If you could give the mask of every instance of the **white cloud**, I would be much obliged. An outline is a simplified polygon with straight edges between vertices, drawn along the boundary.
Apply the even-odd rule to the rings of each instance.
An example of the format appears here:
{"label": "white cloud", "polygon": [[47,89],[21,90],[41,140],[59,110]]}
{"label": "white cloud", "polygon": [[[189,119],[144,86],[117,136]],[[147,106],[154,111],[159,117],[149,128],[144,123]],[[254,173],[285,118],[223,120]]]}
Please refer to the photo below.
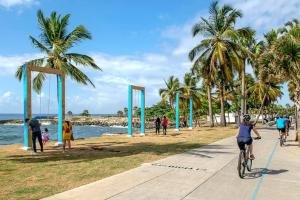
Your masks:
{"label": "white cloud", "polygon": [[18,67],[25,63],[25,62],[33,59],[42,57],[44,55],[40,54],[23,54],[25,55],[7,56],[0,55],[0,76],[3,75],[11,75],[15,73]]}
{"label": "white cloud", "polygon": [[[90,77],[92,77],[97,88],[85,87],[79,88],[86,94],[84,98],[80,95],[73,99],[71,104],[67,103],[68,107],[74,109],[79,108],[81,109],[86,108],[92,113],[111,113],[128,106],[127,105],[127,89],[129,84],[144,86],[146,87],[146,105],[149,106],[159,101],[158,90],[159,88],[164,87],[164,79],[167,79],[170,75],[174,75],[180,77],[190,68],[186,64],[186,59],[176,56],[160,54],[149,53],[138,56],[114,56],[98,53],[94,53],[93,58],[95,58],[97,64],[103,68],[103,72],[96,73],[93,71],[87,71]],[[139,105],[137,94],[134,94],[134,103]],[[74,112],[79,112],[82,110],[71,110]]]}
{"label": "white cloud", "polygon": [[273,28],[282,27],[285,22],[294,18],[300,18],[300,0],[288,0],[290,1],[282,0],[250,0],[222,0],[222,3],[226,3],[230,4],[234,7],[240,9],[244,15],[242,19],[240,24],[250,26],[256,29],[259,33],[263,33],[268,31]]}
{"label": "white cloud", "polygon": [[35,4],[39,3],[38,2],[37,0],[0,0],[0,6],[7,8],[10,8],[16,6],[29,6]]}
{"label": "white cloud", "polygon": [[21,100],[14,92],[10,91],[6,91],[1,94],[0,92],[0,108],[1,112],[10,113],[16,113],[16,111],[20,111],[22,109],[22,105]]}

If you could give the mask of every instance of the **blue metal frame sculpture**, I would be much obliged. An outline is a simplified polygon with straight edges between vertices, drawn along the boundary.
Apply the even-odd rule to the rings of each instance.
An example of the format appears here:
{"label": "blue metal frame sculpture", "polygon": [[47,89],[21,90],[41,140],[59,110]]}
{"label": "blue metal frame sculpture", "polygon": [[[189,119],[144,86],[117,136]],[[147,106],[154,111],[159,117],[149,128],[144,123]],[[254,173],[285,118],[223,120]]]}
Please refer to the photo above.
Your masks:
{"label": "blue metal frame sculpture", "polygon": [[140,86],[129,85],[128,88],[128,136],[131,137],[132,135],[132,92],[133,90],[137,90],[140,91],[141,97],[141,115],[140,119],[141,127],[141,131],[140,133],[143,137],[145,134],[145,88]]}
{"label": "blue metal frame sculpture", "polygon": [[65,76],[64,71],[56,69],[52,69],[43,67],[31,66],[25,64],[24,66],[23,64],[23,94],[24,110],[23,114],[24,122],[24,131],[23,135],[24,135],[23,149],[28,150],[26,149],[30,149],[32,144],[31,139],[31,134],[27,123],[25,123],[25,119],[28,118],[32,118],[31,97],[31,72],[34,71],[45,73],[54,74],[56,74],[58,79],[58,134],[58,144],[62,144],[62,127],[65,114]]}

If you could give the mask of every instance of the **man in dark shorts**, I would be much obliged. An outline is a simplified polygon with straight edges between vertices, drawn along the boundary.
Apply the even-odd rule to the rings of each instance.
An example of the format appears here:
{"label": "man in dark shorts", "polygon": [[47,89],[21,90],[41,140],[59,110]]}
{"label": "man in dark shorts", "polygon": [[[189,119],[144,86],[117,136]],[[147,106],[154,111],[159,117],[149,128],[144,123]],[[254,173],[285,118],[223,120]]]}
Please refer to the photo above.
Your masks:
{"label": "man in dark shorts", "polygon": [[42,137],[40,126],[41,126],[40,122],[36,119],[35,118],[30,120],[30,119],[26,118],[28,119],[25,120],[26,124],[27,122],[32,131],[32,135],[33,149],[35,153],[37,152],[36,149],[36,139],[38,139],[40,146],[41,152],[43,152],[43,148]]}

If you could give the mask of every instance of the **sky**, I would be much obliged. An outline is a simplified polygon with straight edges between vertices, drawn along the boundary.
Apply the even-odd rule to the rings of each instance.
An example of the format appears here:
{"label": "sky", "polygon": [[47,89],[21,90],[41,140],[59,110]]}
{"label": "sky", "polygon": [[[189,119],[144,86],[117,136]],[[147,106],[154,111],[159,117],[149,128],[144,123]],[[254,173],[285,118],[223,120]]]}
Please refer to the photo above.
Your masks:
{"label": "sky", "polygon": [[[81,42],[69,51],[91,55],[102,69],[103,72],[83,69],[95,84],[95,87],[79,85],[71,79],[67,79],[66,88],[66,110],[78,113],[87,108],[93,114],[107,113],[115,113],[127,106],[127,90],[128,84],[146,86],[146,106],[150,106],[160,101],[158,90],[164,86],[164,80],[173,75],[182,79],[184,73],[188,72],[192,64],[188,59],[187,54],[192,47],[199,42],[201,38],[193,38],[191,34],[191,28],[200,18],[208,15],[209,0],[153,0],[149,1],[131,0],[71,0],[0,0],[0,109],[0,113],[23,113],[23,106],[22,85],[14,76],[17,67],[31,59],[43,56],[29,41],[29,35],[38,38],[39,34],[36,12],[40,9],[48,16],[53,10],[63,15],[70,13],[71,17],[69,27],[69,31],[78,25],[83,24],[92,34],[93,40]],[[264,33],[273,28],[281,27],[285,22],[294,18],[300,18],[300,0],[294,0],[220,0],[220,4],[227,3],[242,11],[244,16],[238,21],[237,26],[249,26],[257,30],[257,39],[262,39]],[[55,78],[53,74],[47,78],[40,96],[33,94],[32,104],[34,113],[57,113]],[[290,103],[285,85],[283,89],[284,95],[278,102],[283,105]],[[138,94],[134,94],[133,100],[135,105],[139,106]],[[251,72],[249,65],[247,71]]]}

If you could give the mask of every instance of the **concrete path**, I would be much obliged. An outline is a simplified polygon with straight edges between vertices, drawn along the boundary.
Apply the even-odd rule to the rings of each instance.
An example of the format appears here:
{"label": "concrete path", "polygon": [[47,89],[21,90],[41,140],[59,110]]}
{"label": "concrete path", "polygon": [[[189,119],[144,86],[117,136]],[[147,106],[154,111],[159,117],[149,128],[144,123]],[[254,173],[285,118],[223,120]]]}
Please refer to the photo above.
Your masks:
{"label": "concrete path", "polygon": [[235,138],[233,137],[221,140],[212,144],[181,154],[176,155],[157,161],[153,163],[145,164],[139,167],[117,175],[46,198],[48,200],[77,200],[81,199],[94,200],[102,200],[106,199],[113,200],[199,200],[240,200],[245,199],[256,200],[280,200],[284,199],[295,200],[300,200],[300,149],[295,142],[291,141],[296,137],[292,133],[285,147],[280,147],[278,141],[278,134],[276,130],[269,130],[265,129],[261,131],[263,139],[259,141],[255,141],[254,148],[256,158],[253,164],[253,170],[243,179],[239,179],[237,171],[237,162],[239,150],[237,148]]}

